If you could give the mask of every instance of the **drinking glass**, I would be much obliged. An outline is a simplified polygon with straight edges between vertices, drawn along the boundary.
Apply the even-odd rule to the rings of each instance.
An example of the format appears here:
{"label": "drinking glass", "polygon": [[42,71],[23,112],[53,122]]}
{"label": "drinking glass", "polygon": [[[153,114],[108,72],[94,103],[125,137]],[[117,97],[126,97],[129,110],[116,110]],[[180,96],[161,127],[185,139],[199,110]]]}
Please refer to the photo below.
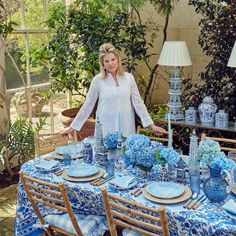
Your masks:
{"label": "drinking glass", "polygon": [[70,167],[71,163],[71,156],[69,150],[65,149],[63,153],[63,163],[65,167],[65,169],[68,169]]}

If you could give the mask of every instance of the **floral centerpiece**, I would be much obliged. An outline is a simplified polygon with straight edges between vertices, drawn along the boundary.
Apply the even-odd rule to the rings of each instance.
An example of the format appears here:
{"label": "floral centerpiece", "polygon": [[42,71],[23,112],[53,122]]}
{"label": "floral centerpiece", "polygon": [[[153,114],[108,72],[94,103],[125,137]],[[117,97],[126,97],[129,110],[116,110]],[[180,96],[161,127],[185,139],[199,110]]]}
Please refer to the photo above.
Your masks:
{"label": "floral centerpiece", "polygon": [[222,170],[227,171],[231,171],[234,167],[235,169],[236,165],[235,162],[231,159],[226,157],[224,153],[221,150],[219,143],[213,140],[202,140],[199,145],[198,152],[199,158],[201,162],[209,167],[210,171],[210,177],[205,180],[203,184],[203,190],[208,199],[212,202],[220,202],[224,201],[228,194],[229,190],[227,181],[222,177]]}
{"label": "floral centerpiece", "polygon": [[167,147],[169,148],[164,148],[160,150],[157,150],[156,152],[156,156],[157,162],[158,164],[162,164],[162,165],[167,163],[170,164],[174,165],[176,166],[180,159],[180,155],[171,147]]}
{"label": "floral centerpiece", "polygon": [[144,135],[140,134],[133,134],[128,137],[123,148],[124,158],[127,165],[130,165],[137,166],[141,169],[147,172],[150,171],[153,165],[156,164],[156,151],[162,149],[163,147],[161,143],[153,141],[150,141],[150,139]]}
{"label": "floral centerpiece", "polygon": [[226,157],[225,153],[221,151],[221,149],[219,143],[213,140],[204,140],[200,142],[198,150],[198,156],[203,165],[207,165],[211,168],[217,169],[215,168],[231,171],[234,167],[235,169],[236,165],[235,162],[231,159]]}
{"label": "floral centerpiece", "polygon": [[107,149],[112,150],[113,150],[117,148],[118,138],[118,132],[113,132],[115,133],[109,133],[105,136],[103,142],[104,140],[104,145]]}

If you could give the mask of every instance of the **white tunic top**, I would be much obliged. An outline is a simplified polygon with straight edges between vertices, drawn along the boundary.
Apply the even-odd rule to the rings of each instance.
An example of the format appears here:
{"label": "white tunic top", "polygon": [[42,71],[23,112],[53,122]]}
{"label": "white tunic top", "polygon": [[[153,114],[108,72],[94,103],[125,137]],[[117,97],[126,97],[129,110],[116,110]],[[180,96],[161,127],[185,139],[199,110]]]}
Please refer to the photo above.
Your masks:
{"label": "white tunic top", "polygon": [[95,76],[92,81],[84,104],[73,121],[71,125],[72,128],[79,131],[91,113],[98,98],[98,105],[96,113],[96,117],[98,117],[102,125],[103,133],[104,137],[108,132],[113,132],[120,131],[123,136],[127,137],[130,135],[135,133],[135,125],[134,110],[140,118],[142,123],[143,127],[146,127],[154,123],[153,122],[139,93],[136,83],[132,74],[126,72],[121,76],[117,76],[119,85],[117,88],[115,81],[110,73],[104,80],[100,79],[101,73]]}

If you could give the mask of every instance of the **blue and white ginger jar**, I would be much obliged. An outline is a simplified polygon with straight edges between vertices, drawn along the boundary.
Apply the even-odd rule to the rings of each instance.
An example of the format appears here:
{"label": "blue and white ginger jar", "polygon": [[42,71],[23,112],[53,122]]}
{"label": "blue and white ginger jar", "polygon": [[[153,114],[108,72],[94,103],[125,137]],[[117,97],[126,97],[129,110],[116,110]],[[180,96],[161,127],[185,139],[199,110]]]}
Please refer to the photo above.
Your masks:
{"label": "blue and white ginger jar", "polygon": [[220,110],[218,111],[220,112],[216,113],[215,118],[215,126],[219,128],[224,128],[228,126],[228,113],[224,112],[224,110]]}
{"label": "blue and white ginger jar", "polygon": [[196,109],[195,111],[194,107],[189,107],[185,112],[185,122],[189,124],[195,124],[196,122]]}
{"label": "blue and white ginger jar", "polygon": [[212,98],[213,97],[207,96],[203,99],[203,101],[199,106],[198,111],[199,109],[199,113],[200,119],[202,124],[212,125],[214,124],[215,114],[217,110],[217,107]]}

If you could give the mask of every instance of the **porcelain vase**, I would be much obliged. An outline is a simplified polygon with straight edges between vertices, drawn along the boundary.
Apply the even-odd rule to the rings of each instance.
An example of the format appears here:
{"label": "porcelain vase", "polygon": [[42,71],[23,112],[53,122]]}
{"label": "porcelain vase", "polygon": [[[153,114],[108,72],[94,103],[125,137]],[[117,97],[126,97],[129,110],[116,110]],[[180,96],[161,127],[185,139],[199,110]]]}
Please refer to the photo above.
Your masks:
{"label": "porcelain vase", "polygon": [[198,111],[199,109],[199,113],[200,119],[202,124],[211,125],[215,124],[214,123],[215,118],[215,114],[217,110],[217,107],[212,98],[213,97],[207,96],[203,99],[203,101],[199,106]]}
{"label": "porcelain vase", "polygon": [[168,165],[166,162],[165,164],[161,164],[160,167],[159,180],[162,182],[169,181],[168,170]]}
{"label": "porcelain vase", "polygon": [[220,168],[213,168],[209,167],[210,171],[210,175],[209,178],[206,179],[203,184],[203,190],[206,196],[211,202],[215,203],[219,203],[225,200],[228,194],[228,184],[226,180],[222,177],[221,172],[222,169]]}

